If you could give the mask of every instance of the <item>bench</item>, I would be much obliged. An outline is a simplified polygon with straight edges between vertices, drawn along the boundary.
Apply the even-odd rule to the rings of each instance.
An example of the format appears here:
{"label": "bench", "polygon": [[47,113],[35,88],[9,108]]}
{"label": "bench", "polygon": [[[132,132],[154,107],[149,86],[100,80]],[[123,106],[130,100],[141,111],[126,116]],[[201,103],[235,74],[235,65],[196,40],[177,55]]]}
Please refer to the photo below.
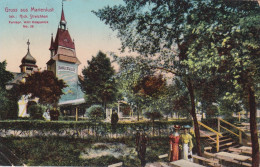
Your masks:
{"label": "bench", "polygon": [[222,167],[222,165],[218,163],[219,164],[213,163],[208,163],[209,166],[214,167]]}
{"label": "bench", "polygon": [[118,162],[120,163],[116,163],[108,166],[109,167],[119,167],[123,166],[123,162]]}
{"label": "bench", "polygon": [[171,162],[169,163],[174,167],[205,167],[205,166],[197,164],[187,160],[182,159],[180,160],[179,160]]}
{"label": "bench", "polygon": [[210,146],[206,147],[204,147],[204,151],[210,151],[211,153],[212,147]]}
{"label": "bench", "polygon": [[252,155],[252,151],[238,148],[230,147],[229,146],[228,151],[229,151],[237,153],[243,153],[247,154]]}
{"label": "bench", "polygon": [[237,155],[230,153],[224,152],[220,152],[215,154],[218,159],[223,160],[229,163],[239,164],[242,165],[246,166],[250,166],[252,165],[246,162],[243,161],[248,160],[251,158],[246,156],[241,155]]}
{"label": "bench", "polygon": [[192,155],[192,158],[200,160],[207,163],[208,165],[213,166],[219,166],[220,164],[219,165],[219,160],[217,159],[210,159],[203,157],[195,155]]}
{"label": "bench", "polygon": [[168,156],[168,154],[165,154],[157,156],[160,158],[158,159],[167,158]]}

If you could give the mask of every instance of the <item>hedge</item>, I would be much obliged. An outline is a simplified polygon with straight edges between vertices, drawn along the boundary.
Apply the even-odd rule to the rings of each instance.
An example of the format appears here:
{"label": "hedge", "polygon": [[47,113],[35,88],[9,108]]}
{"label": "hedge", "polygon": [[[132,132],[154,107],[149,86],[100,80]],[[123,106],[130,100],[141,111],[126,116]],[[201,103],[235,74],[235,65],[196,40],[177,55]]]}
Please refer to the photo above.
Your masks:
{"label": "hedge", "polygon": [[[52,135],[61,136],[59,135],[68,136],[75,135],[79,137],[85,137],[90,135],[94,136],[98,135],[105,136],[113,135],[111,129],[111,124],[107,122],[103,122],[95,123],[87,121],[47,121],[35,120],[31,121],[27,120],[9,120],[7,121],[0,121],[0,132],[6,136],[12,135],[17,136],[25,135],[23,136],[41,135],[45,136],[48,135]],[[145,129],[149,136],[152,128],[152,122],[148,122],[127,122],[117,124],[117,128],[115,133],[122,136],[134,134],[137,128]],[[160,136],[167,132],[168,134],[169,127],[173,125],[192,125],[191,120],[177,120],[175,121],[156,121],[155,124],[156,134]]]}

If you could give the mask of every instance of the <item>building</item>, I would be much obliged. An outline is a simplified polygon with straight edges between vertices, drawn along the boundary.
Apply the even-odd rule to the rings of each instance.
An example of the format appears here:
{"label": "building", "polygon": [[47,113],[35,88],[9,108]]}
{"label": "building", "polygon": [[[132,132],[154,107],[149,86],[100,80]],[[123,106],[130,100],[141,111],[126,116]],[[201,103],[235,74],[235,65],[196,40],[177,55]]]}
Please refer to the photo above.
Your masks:
{"label": "building", "polygon": [[38,66],[36,64],[36,59],[31,55],[29,46],[30,44],[29,39],[27,43],[28,46],[27,53],[23,58],[21,62],[22,64],[20,65],[21,73],[32,73],[34,71],[38,71]]}
{"label": "building", "polygon": [[67,86],[63,91],[65,93],[61,97],[58,104],[62,110],[69,110],[71,113],[71,110],[75,111],[75,106],[76,106],[85,102],[83,92],[82,92],[79,84],[78,67],[81,63],[76,55],[75,48],[75,44],[71,37],[69,32],[67,28],[67,22],[64,15],[63,4],[62,6],[61,17],[58,29],[56,34],[55,41],[52,34],[51,39],[49,51],[50,49],[50,58],[47,64],[47,70],[54,72],[55,76],[59,78],[64,80]]}
{"label": "building", "polygon": [[[38,67],[36,64],[36,59],[31,55],[30,50],[30,44],[29,39],[27,43],[28,47],[27,52],[25,56],[22,58],[20,68],[20,73],[12,72],[14,76],[14,79],[7,83],[6,88],[8,90],[12,89],[15,85],[17,85],[21,82],[25,82],[25,77],[31,74],[36,71],[39,71]],[[21,117],[28,117],[29,115],[27,112],[27,104],[29,101],[29,99],[27,95],[23,95],[19,101],[18,100],[19,109],[18,116]],[[35,101],[37,101],[37,99],[32,100]]]}

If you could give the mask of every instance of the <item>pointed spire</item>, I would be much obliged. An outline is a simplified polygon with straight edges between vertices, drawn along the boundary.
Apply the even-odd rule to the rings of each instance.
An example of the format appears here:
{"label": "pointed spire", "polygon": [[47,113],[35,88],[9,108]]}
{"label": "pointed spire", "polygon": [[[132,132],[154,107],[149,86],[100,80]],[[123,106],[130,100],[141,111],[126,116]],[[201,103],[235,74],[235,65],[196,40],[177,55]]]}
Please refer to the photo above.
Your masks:
{"label": "pointed spire", "polygon": [[66,22],[64,13],[63,8],[63,0],[62,3],[62,8],[61,19],[61,23],[62,21]]}
{"label": "pointed spire", "polygon": [[60,24],[61,29],[63,27],[64,30],[66,30],[66,23],[68,22],[66,22],[63,8],[63,0],[62,1],[62,10]]}
{"label": "pointed spire", "polygon": [[51,42],[49,50],[53,50],[54,48],[53,33],[52,32],[51,37]]}

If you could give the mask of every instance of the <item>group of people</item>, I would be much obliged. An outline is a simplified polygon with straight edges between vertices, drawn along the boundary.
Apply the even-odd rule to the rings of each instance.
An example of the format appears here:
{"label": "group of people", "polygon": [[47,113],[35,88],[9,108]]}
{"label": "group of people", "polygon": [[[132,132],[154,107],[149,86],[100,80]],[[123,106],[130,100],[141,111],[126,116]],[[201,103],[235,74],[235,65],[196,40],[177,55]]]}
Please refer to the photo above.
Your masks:
{"label": "group of people", "polygon": [[188,125],[183,126],[184,132],[185,133],[179,134],[179,131],[181,127],[177,125],[176,124],[173,128],[172,133],[169,137],[170,148],[169,161],[175,161],[180,159],[191,160],[192,150],[193,147],[192,136],[188,133],[190,128],[192,128]]}
{"label": "group of people", "polygon": [[[170,150],[169,157],[169,161],[175,161],[180,159],[191,160],[192,162],[191,154],[192,156],[192,150],[193,146],[192,137],[189,133],[189,131],[191,127],[188,125],[183,126],[184,131],[181,135],[179,132],[181,128],[182,127],[178,125],[174,125],[171,129],[172,131],[169,137]],[[140,130],[138,127],[135,138],[137,155],[141,162],[141,166],[144,167],[146,163],[145,159],[146,151],[146,147],[148,142],[148,138],[144,130]]]}

